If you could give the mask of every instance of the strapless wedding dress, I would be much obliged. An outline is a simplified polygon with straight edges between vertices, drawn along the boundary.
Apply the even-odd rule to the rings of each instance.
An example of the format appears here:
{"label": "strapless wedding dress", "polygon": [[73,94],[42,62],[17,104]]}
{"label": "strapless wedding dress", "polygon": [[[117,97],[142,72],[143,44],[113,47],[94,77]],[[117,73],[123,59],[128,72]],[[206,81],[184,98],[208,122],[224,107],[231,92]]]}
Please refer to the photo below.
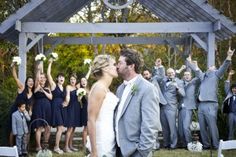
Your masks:
{"label": "strapless wedding dress", "polygon": [[[110,157],[115,157],[116,149],[115,145],[116,145],[114,128],[113,127],[113,123],[114,111],[119,99],[111,92],[107,92],[99,113],[96,123],[96,142],[98,157],[105,157],[103,156]],[[88,146],[89,148],[90,146],[90,142]]]}

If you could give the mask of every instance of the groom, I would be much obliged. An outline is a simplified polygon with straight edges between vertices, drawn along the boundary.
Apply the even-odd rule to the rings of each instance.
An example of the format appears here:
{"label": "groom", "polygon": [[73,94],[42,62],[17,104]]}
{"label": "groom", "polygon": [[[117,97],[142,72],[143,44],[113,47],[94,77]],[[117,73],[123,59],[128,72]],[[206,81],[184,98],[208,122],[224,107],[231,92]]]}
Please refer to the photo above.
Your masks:
{"label": "groom", "polygon": [[159,99],[158,92],[154,85],[149,82],[143,78],[140,74],[140,72],[143,62],[141,55],[137,52],[133,50],[129,49],[121,50],[121,51],[117,66],[117,70],[119,75],[124,79],[124,83],[123,83],[118,87],[116,95],[120,100],[119,104],[115,112],[115,124],[116,140],[118,147],[118,152],[117,156],[122,157],[152,157],[152,149],[156,139],[155,135],[161,125],[160,124],[160,118]]}

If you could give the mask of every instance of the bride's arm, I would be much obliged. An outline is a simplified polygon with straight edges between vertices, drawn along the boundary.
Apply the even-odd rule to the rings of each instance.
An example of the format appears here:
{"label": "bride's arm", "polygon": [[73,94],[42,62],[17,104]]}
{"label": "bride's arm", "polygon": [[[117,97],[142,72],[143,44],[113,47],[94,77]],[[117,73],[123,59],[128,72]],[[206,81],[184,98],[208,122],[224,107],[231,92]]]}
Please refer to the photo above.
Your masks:
{"label": "bride's arm", "polygon": [[96,139],[96,121],[99,114],[100,110],[101,107],[106,94],[104,87],[102,87],[98,84],[96,84],[94,88],[93,87],[89,95],[88,100],[88,131],[91,144],[91,156],[89,157],[97,157],[98,155],[97,156]]}

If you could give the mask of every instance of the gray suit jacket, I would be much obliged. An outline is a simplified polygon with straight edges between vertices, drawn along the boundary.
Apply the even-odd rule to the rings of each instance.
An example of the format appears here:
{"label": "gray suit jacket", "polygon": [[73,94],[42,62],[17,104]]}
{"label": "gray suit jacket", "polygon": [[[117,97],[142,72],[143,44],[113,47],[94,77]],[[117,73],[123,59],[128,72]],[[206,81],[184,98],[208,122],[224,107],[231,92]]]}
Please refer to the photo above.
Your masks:
{"label": "gray suit jacket", "polygon": [[156,76],[154,77],[150,80],[151,84],[152,82],[157,89],[159,94],[159,95],[160,101],[159,99],[161,105],[162,104],[167,104],[167,103],[163,95],[158,82],[157,81]]}
{"label": "gray suit jacket", "polygon": [[233,95],[233,94],[230,88],[230,81],[225,81],[224,89],[225,91],[226,96],[223,102],[222,107],[222,112],[225,112],[224,109],[228,110],[230,108],[228,108],[230,104],[230,99]]}
{"label": "gray suit jacket", "polygon": [[[160,125],[160,114],[158,92],[154,85],[146,80],[145,80],[140,74],[134,84],[137,90],[133,92],[131,91],[126,99],[124,107],[121,113],[121,116],[118,122],[119,138],[120,148],[123,156],[126,157],[132,156],[136,157],[140,156],[144,157],[151,156],[152,152],[153,146],[156,140],[155,134],[158,130]],[[117,97],[121,99],[124,88],[124,84],[121,84],[118,88],[116,93]],[[117,111],[116,109],[114,118],[116,116]]]}
{"label": "gray suit jacket", "polygon": [[199,90],[199,97],[198,97],[200,101],[207,101],[214,102],[218,102],[218,96],[217,98],[218,88],[218,84],[219,80],[224,74],[224,73],[228,68],[231,62],[232,61],[227,60],[226,59],[222,65],[221,65],[219,69],[214,71],[210,72],[203,73],[201,70],[196,68],[195,66],[188,62],[190,68],[194,71],[196,75],[200,80],[201,82]]}
{"label": "gray suit jacket", "polygon": [[184,85],[185,95],[184,97],[181,97],[180,102],[180,107],[183,103],[186,109],[196,109],[197,105],[197,100],[196,102],[197,95],[196,97],[197,93],[197,88],[199,84],[200,86],[200,80],[197,78],[193,78],[192,80],[188,82],[184,81]]}
{"label": "gray suit jacket", "polygon": [[[159,84],[163,95],[167,104],[163,104],[163,105],[167,105],[172,108],[170,109],[176,110],[178,107],[180,97],[184,97],[185,95],[184,86],[183,81],[177,78],[173,78],[175,79],[167,86],[166,85],[168,79],[165,75],[164,70],[164,66],[163,68],[159,68],[159,75],[156,75],[155,77]],[[173,84],[175,83],[176,82],[179,88],[177,91],[177,89]]]}
{"label": "gray suit jacket", "polygon": [[27,122],[25,121],[30,121],[30,117],[28,113],[29,112],[24,112],[23,119],[21,115],[21,114],[18,110],[16,111],[12,114],[12,129],[13,135],[21,135],[26,134],[28,133],[28,129]]}

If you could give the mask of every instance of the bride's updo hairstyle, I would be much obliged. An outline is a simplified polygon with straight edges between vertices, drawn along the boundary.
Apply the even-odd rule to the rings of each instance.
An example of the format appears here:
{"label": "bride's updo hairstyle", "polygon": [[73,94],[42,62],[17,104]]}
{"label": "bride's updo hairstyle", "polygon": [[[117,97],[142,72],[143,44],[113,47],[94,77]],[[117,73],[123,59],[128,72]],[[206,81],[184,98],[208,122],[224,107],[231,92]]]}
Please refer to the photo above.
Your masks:
{"label": "bride's updo hairstyle", "polygon": [[109,64],[109,63],[111,59],[114,59],[114,57],[110,55],[98,55],[98,57],[97,55],[93,61],[92,66],[92,71],[91,71],[93,75],[96,79],[100,79],[98,78],[102,77],[103,74],[102,69],[110,65]]}

